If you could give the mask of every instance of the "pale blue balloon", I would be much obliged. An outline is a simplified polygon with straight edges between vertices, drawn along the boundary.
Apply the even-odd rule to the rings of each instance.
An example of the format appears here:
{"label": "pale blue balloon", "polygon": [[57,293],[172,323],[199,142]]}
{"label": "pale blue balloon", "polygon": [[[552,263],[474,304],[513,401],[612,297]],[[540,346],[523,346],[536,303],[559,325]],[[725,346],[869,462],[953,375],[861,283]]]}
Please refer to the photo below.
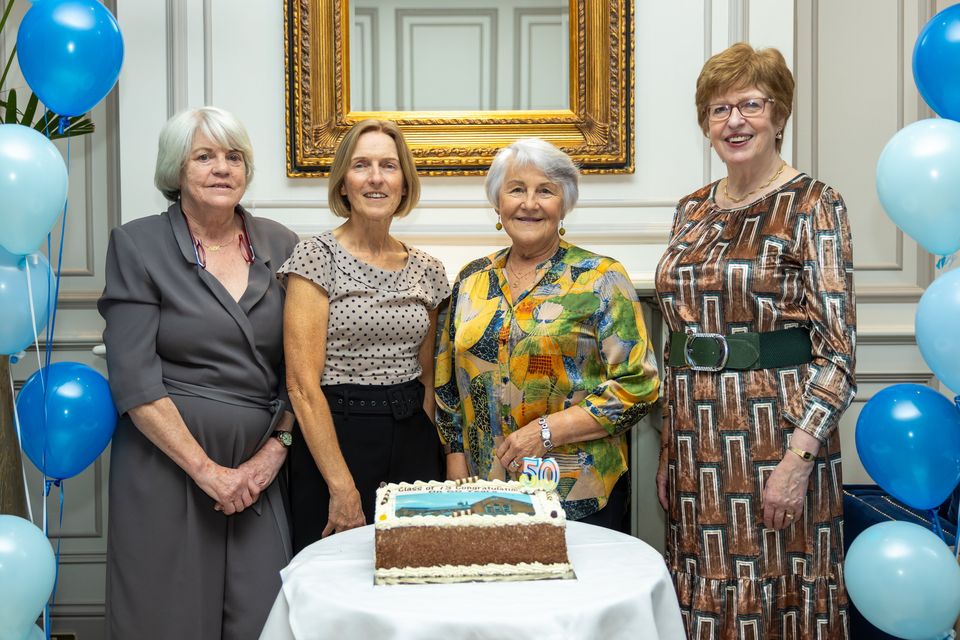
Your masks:
{"label": "pale blue balloon", "polygon": [[954,270],[942,274],[929,285],[921,298],[917,308],[915,319],[915,328],[918,347],[925,361],[937,378],[955,393],[960,395],[960,332],[956,323],[960,317],[960,270]]}
{"label": "pale blue balloon", "polygon": [[[36,253],[25,256],[13,254],[0,247],[0,331],[0,354],[10,355],[15,354],[25,349],[34,342],[35,332],[40,335],[47,323],[49,313],[48,302],[52,272],[44,254]],[[31,292],[34,310],[32,315],[30,305]],[[28,265],[30,281],[27,280]]]}
{"label": "pale blue balloon", "polygon": [[41,530],[25,519],[10,515],[0,515],[0,638],[33,638],[36,620],[46,605],[54,585],[56,563],[51,544]]}
{"label": "pale blue balloon", "polygon": [[36,251],[62,212],[66,201],[68,180],[66,167],[62,156],[57,148],[43,135],[31,128],[16,124],[1,124],[0,129],[0,231],[0,245],[15,254],[25,255]]}
{"label": "pale blue balloon", "polygon": [[884,209],[893,222],[931,253],[938,255],[948,255],[960,249],[960,122],[940,119],[928,119],[915,122],[903,128],[888,141],[879,158],[876,177],[878,195]]}
{"label": "pale blue balloon", "polygon": [[925,640],[940,639],[952,628],[960,612],[960,567],[947,545],[929,530],[912,523],[893,521],[873,525],[862,532],[852,543],[846,555],[844,573],[848,594],[858,609],[869,622],[886,633],[909,640]]}

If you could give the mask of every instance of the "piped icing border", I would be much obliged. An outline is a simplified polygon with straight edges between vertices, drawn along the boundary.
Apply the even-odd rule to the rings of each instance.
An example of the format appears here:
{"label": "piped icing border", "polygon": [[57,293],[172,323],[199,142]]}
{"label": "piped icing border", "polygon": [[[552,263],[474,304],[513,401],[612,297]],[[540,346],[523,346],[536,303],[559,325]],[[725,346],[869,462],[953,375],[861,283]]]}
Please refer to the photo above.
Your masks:
{"label": "piped icing border", "polygon": [[570,563],[542,564],[544,563],[532,563],[469,565],[454,566],[448,565],[410,568],[379,568],[375,570],[375,578],[379,580],[427,581],[431,579],[445,580],[452,579],[467,581],[488,577],[505,578],[516,577],[526,579],[535,579],[539,577],[571,578],[575,577]]}
{"label": "piped icing border", "polygon": [[[457,480],[386,484],[377,490],[375,524],[376,529],[381,530],[404,527],[441,526],[471,526],[490,527],[509,526],[519,524],[549,524],[560,527],[565,526],[565,514],[557,494],[533,488],[528,488],[515,481],[471,479]],[[397,517],[396,512],[396,499],[398,495],[410,495],[434,493],[456,493],[461,492],[489,492],[501,494],[522,494],[530,497],[535,514],[469,514],[453,516],[447,515],[424,515]]]}

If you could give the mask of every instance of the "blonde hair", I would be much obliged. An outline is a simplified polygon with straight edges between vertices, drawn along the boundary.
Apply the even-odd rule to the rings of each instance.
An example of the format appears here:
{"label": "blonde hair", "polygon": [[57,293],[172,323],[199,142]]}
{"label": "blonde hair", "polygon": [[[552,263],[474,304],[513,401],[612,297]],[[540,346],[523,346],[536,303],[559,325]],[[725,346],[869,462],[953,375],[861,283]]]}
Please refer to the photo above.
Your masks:
{"label": "blonde hair", "polygon": [[[776,48],[755,49],[747,43],[740,42],[709,58],[703,67],[697,81],[695,98],[699,125],[706,136],[709,130],[707,107],[716,97],[730,90],[755,86],[768,93],[773,100],[773,120],[784,127],[792,112],[795,84],[793,76],[782,54]],[[776,139],[776,151],[781,151],[782,139]]]}
{"label": "blonde hair", "polygon": [[355,124],[340,143],[335,154],[330,173],[328,192],[328,202],[331,211],[338,217],[349,218],[351,214],[349,199],[340,193],[345,181],[345,177],[360,136],[368,132],[381,132],[393,139],[397,149],[399,161],[404,179],[405,191],[393,216],[397,218],[405,216],[418,204],[420,193],[420,183],[413,157],[401,131],[395,123],[389,120],[367,119]]}

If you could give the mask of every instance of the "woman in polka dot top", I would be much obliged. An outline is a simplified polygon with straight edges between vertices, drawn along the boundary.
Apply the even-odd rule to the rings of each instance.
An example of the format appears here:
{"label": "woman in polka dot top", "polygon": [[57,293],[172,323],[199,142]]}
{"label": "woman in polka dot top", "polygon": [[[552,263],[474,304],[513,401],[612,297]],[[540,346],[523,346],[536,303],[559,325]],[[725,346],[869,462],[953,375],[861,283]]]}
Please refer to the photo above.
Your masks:
{"label": "woman in polka dot top", "polygon": [[288,281],[283,325],[288,384],[299,430],[295,430],[290,459],[293,542],[295,552],[325,536],[373,522],[375,492],[380,483],[440,479],[444,476],[439,438],[434,426],[433,355],[438,306],[450,293],[444,266],[436,259],[390,236],[391,220],[408,214],[418,202],[420,189],[413,158],[398,127],[390,121],[367,120],[355,125],[338,147],[331,170],[329,193],[330,210],[347,221],[337,228],[301,242],[278,273]]}

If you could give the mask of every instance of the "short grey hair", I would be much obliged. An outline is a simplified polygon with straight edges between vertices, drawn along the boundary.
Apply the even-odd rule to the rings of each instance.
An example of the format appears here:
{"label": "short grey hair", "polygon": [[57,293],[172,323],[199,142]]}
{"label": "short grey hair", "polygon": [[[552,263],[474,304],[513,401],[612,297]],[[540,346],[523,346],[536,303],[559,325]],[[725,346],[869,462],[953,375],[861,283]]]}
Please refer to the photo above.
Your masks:
{"label": "short grey hair", "polygon": [[562,212],[564,217],[575,206],[579,195],[579,171],[576,165],[568,155],[550,143],[538,138],[522,138],[499,151],[494,158],[485,180],[484,186],[488,200],[495,209],[499,209],[499,198],[506,175],[512,166],[523,167],[532,167],[542,171],[547,178],[562,189]]}
{"label": "short grey hair", "polygon": [[253,149],[247,132],[242,124],[231,112],[215,107],[209,106],[181,111],[167,121],[160,132],[157,158],[154,181],[155,185],[168,200],[174,201],[179,199],[181,174],[190,153],[196,133],[201,132],[217,144],[226,149],[239,151],[243,154],[247,186],[252,181],[254,174]]}

